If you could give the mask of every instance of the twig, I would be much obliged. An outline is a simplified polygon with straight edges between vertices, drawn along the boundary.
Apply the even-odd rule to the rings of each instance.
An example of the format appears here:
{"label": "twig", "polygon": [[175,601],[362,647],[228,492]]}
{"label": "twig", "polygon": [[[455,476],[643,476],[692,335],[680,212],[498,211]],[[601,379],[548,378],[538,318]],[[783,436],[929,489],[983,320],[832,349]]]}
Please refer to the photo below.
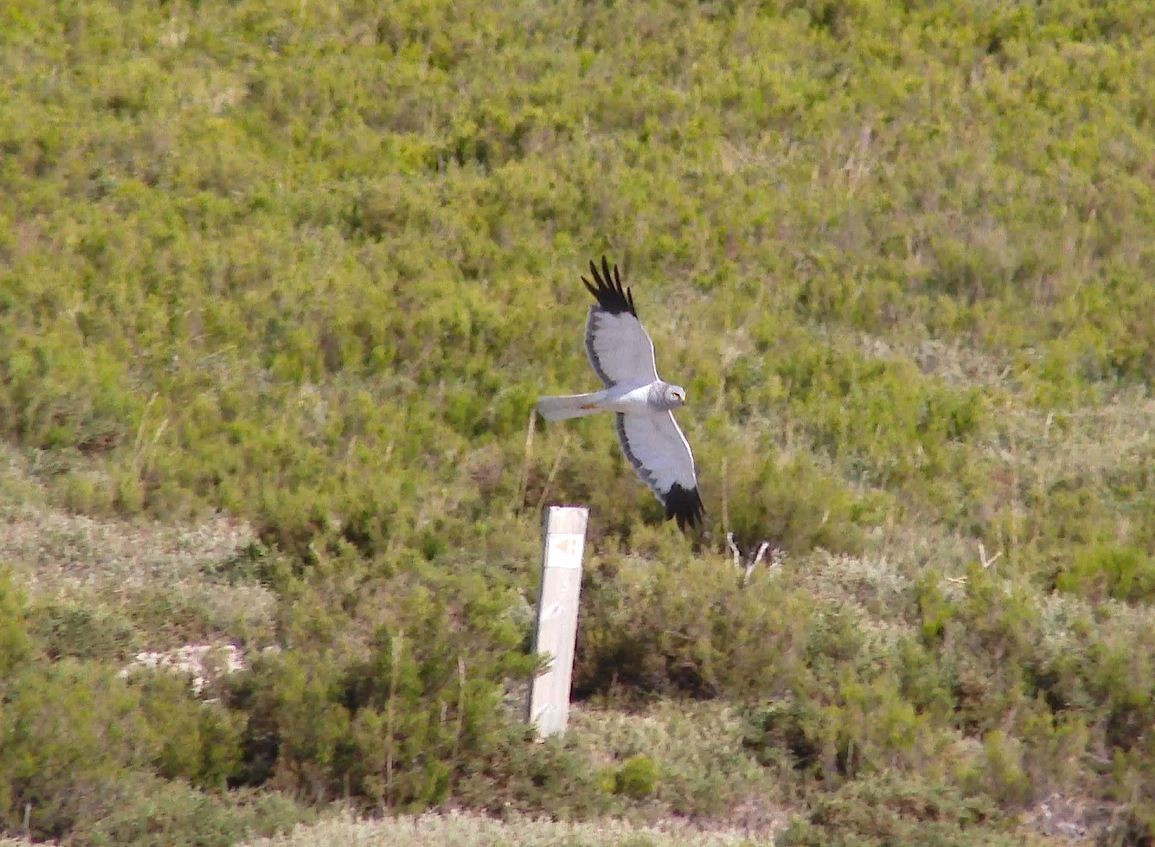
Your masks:
{"label": "twig", "polygon": [[770,547],[769,541],[763,541],[760,545],[751,563],[750,567],[751,569],[757,566],[761,561],[767,551]]}
{"label": "twig", "polygon": [[536,506],[536,512],[540,513],[547,497],[551,485],[556,475],[561,463],[563,457],[566,453],[569,439],[567,434],[563,439],[562,448],[555,457],[549,472]]}
{"label": "twig", "polygon": [[404,630],[400,630],[392,641],[391,648],[391,663],[389,687],[390,691],[386,712],[386,793],[387,801],[391,806],[394,800],[393,789],[394,754],[395,736],[395,708],[404,638]]}
{"label": "twig", "polygon": [[[741,553],[734,540],[732,532],[728,531],[725,534],[726,542],[733,556],[733,562],[735,569],[741,568]],[[723,504],[726,503],[723,499]],[[725,508],[724,504],[723,509]]]}
{"label": "twig", "polygon": [[985,548],[981,540],[978,544],[980,559],[980,563],[984,570],[989,569],[1002,556],[1003,551],[999,551],[989,558],[987,558]]}
{"label": "twig", "polygon": [[452,781],[457,771],[460,743],[463,731],[466,691],[466,664],[463,656],[458,656],[457,664],[459,689],[458,696],[457,710],[451,760],[453,769],[450,775]]}
{"label": "twig", "polygon": [[760,545],[755,555],[745,569],[744,582],[748,579],[761,561],[770,546],[768,541],[763,541]]}
{"label": "twig", "polygon": [[150,412],[159,395],[155,392],[150,398],[142,412],[133,447],[133,453],[131,461],[134,476],[138,478],[148,473],[151,465],[151,457],[155,450],[157,444],[163,435],[169,423],[169,419],[164,417],[146,444],[145,430]]}
{"label": "twig", "polygon": [[721,514],[723,529],[732,550],[735,549],[732,539],[732,534],[729,529],[728,508],[728,457],[723,456],[721,466]]}
{"label": "twig", "polygon": [[[739,584],[745,585],[770,548],[770,543],[764,539],[759,545],[756,551],[746,564],[742,565],[742,555],[740,549],[734,540],[733,532],[726,532],[726,542],[731,552],[735,569],[741,569],[743,573]],[[771,566],[776,563],[772,561]]]}
{"label": "twig", "polygon": [[154,392],[150,397],[145,406],[142,412],[133,448],[134,461],[135,463],[135,457],[139,455],[143,447],[144,431],[146,421],[150,410],[158,397],[158,393]]}
{"label": "twig", "polygon": [[527,426],[523,460],[515,505],[515,514],[519,514],[523,508],[532,453],[537,414],[536,409],[531,409]]}

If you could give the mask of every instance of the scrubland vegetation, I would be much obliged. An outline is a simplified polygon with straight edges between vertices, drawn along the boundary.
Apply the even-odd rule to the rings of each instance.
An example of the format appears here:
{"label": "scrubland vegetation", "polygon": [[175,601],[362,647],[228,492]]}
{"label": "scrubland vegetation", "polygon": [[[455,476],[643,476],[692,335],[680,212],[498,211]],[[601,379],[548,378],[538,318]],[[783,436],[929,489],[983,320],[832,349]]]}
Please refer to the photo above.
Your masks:
{"label": "scrubland vegetation", "polygon": [[[1038,4],[808,0],[729,2],[128,2],[0,3],[0,673],[0,827],[5,834],[82,845],[225,845],[267,836],[281,843],[462,843],[882,845],[1150,844],[1155,837],[1155,399],[1155,21],[1147,3],[1058,0]],[[679,417],[696,451],[709,524],[701,538],[680,537],[621,458],[608,419],[526,429],[535,396],[595,384],[580,348],[584,262],[603,253],[623,265],[666,375],[688,386],[690,406]],[[539,507],[579,501],[592,509],[574,695],[582,701],[567,739],[532,744],[517,712],[536,583]],[[199,694],[170,672],[120,673],[132,656],[194,643],[239,645],[249,668],[213,677]],[[741,582],[722,541],[728,530],[745,546],[771,541],[775,561]],[[338,806],[351,816],[456,810],[380,828],[329,815]]]}

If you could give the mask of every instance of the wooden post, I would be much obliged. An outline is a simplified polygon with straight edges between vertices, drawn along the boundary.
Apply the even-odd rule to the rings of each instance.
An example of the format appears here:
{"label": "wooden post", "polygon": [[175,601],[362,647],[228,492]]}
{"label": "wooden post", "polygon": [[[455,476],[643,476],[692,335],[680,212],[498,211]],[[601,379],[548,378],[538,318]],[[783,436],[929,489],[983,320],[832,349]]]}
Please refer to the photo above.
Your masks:
{"label": "wooden post", "polygon": [[550,507],[546,510],[543,521],[543,553],[541,578],[533,643],[533,652],[547,654],[551,657],[550,667],[532,680],[528,706],[528,717],[541,737],[563,732],[567,726],[581,579],[582,557],[589,510],[583,507]]}

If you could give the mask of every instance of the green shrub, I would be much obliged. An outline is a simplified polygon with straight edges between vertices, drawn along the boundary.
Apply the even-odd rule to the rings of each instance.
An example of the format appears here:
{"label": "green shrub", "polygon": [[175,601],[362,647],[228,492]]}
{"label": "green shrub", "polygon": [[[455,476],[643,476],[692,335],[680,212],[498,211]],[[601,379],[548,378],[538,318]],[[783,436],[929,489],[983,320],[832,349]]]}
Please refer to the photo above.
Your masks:
{"label": "green shrub", "polygon": [[2,764],[6,775],[7,796],[2,804],[10,829],[20,826],[24,808],[31,808],[31,831],[38,837],[60,838],[82,823],[98,819],[114,810],[119,794],[117,782],[133,771],[146,768],[159,749],[158,739],[141,717],[137,694],[110,671],[98,666],[66,660],[57,663],[32,665],[10,679],[2,717],[5,742]]}
{"label": "green shrub", "polygon": [[1109,598],[1131,602],[1148,602],[1155,598],[1155,559],[1142,550],[1134,547],[1116,546],[1097,546],[1078,551],[1068,567],[1060,571],[1055,584],[1059,590],[1098,600]]}
{"label": "green shrub", "polygon": [[1003,834],[994,820],[995,809],[984,801],[966,797],[950,787],[932,782],[884,775],[849,782],[831,794],[820,797],[809,812],[793,819],[778,841],[785,847],[833,846],[845,847],[887,844],[928,844],[970,847],[981,845],[1004,847],[1023,843],[1020,834]]}
{"label": "green shrub", "polygon": [[1032,799],[1031,783],[1022,763],[1023,754],[1022,745],[1001,731],[993,730],[983,737],[984,779],[986,783],[983,787],[987,795],[1008,806],[1022,806]]}
{"label": "green shrub", "polygon": [[66,657],[90,659],[124,659],[140,646],[139,633],[125,616],[71,602],[49,603],[41,602],[29,609],[29,628],[44,651],[51,657]]}
{"label": "green shrub", "polygon": [[583,605],[573,680],[574,696],[580,698],[621,688],[627,691],[707,696],[749,697],[774,692],[795,684],[801,676],[809,636],[819,622],[813,615],[813,598],[774,579],[759,580],[744,589],[730,564],[719,557],[695,557],[664,550],[660,560],[606,555],[594,561],[583,574]]}
{"label": "green shrub", "polygon": [[5,569],[0,569],[0,691],[3,691],[4,681],[11,679],[15,673],[29,658],[32,652],[32,641],[27,631],[26,616],[23,598],[14,585],[10,573]]}
{"label": "green shrub", "polygon": [[902,696],[891,680],[883,676],[870,682],[853,680],[846,674],[836,690],[827,696],[807,698],[793,697],[774,702],[750,715],[750,728],[743,744],[765,765],[776,761],[786,752],[791,766],[805,776],[817,778],[829,786],[865,776],[895,772],[920,774],[925,777],[945,773],[943,728],[919,713]]}
{"label": "green shrub", "polygon": [[826,727],[821,707],[802,698],[791,698],[771,703],[749,718],[750,726],[743,743],[762,764],[771,764],[783,751],[789,755],[791,767],[811,773],[820,773],[826,741],[825,735]]}
{"label": "green shrub", "polygon": [[753,546],[765,540],[784,550],[806,552],[819,547],[835,552],[856,552],[862,550],[864,533],[881,519],[890,504],[884,496],[863,496],[822,471],[809,459],[796,457],[788,461],[769,460],[755,465],[731,466],[727,487],[730,527],[741,543]]}
{"label": "green shrub", "polygon": [[197,788],[223,790],[239,769],[241,754],[239,716],[228,712],[219,703],[198,701],[192,695],[187,677],[166,671],[134,674],[133,683],[140,693],[142,714],[161,744],[152,765],[158,774],[169,779],[184,779]]}
{"label": "green shrub", "polygon": [[550,814],[561,820],[588,818],[623,811],[612,792],[612,774],[608,785],[603,785],[597,770],[588,758],[574,750],[568,738],[535,739],[532,729],[514,726],[497,735],[480,757],[473,759],[474,766],[460,776],[454,787],[454,798],[465,805],[499,815],[514,811],[530,814],[549,809]]}
{"label": "green shrub", "polygon": [[101,817],[80,822],[72,836],[75,843],[98,847],[228,847],[249,839],[275,836],[313,818],[312,813],[279,794],[268,792],[257,793],[242,791],[221,795],[199,791],[179,781],[170,781],[139,774],[117,780],[115,800]]}
{"label": "green shrub", "polygon": [[[438,585],[420,585],[403,578],[381,587],[376,599],[395,616],[395,626],[380,626],[362,650],[347,655],[315,644],[307,631],[289,628],[304,643],[295,649],[258,657],[251,672],[234,680],[228,702],[244,716],[243,755],[238,780],[251,785],[269,784],[302,793],[317,801],[353,794],[380,805],[424,807],[442,802],[473,761],[491,754],[490,748],[502,739],[506,722],[501,704],[503,679],[528,675],[535,661],[521,652],[525,632],[496,613],[505,602],[501,594],[480,583],[441,578]],[[297,602],[299,622],[315,626],[322,610]]]}
{"label": "green shrub", "polygon": [[635,755],[622,764],[614,775],[614,793],[623,795],[634,800],[641,800],[653,794],[656,788],[659,777],[659,773],[656,765],[650,758],[644,755]]}
{"label": "green shrub", "polygon": [[1149,801],[1129,804],[1111,822],[1097,842],[1108,847],[1136,847],[1150,843],[1155,836],[1155,808]]}

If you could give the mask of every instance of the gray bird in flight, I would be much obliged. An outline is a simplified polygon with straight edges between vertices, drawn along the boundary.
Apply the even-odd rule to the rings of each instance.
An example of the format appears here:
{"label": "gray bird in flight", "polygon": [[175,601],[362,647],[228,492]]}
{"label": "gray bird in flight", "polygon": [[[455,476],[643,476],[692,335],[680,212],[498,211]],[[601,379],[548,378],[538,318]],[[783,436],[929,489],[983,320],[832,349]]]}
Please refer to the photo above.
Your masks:
{"label": "gray bird in flight", "polygon": [[674,518],[681,530],[701,523],[704,510],[698,488],[693,454],[672,412],[686,403],[686,393],[683,387],[662,381],[657,374],[653,342],[639,321],[630,288],[624,288],[617,265],[611,267],[603,256],[600,270],[591,260],[590,269],[594,281],[581,279],[597,302],[590,306],[585,329],[585,346],[590,363],[606,388],[600,391],[574,395],[540,397],[536,409],[548,422],[579,417],[602,411],[614,411],[618,436],[624,455],[665,508],[666,519]]}

